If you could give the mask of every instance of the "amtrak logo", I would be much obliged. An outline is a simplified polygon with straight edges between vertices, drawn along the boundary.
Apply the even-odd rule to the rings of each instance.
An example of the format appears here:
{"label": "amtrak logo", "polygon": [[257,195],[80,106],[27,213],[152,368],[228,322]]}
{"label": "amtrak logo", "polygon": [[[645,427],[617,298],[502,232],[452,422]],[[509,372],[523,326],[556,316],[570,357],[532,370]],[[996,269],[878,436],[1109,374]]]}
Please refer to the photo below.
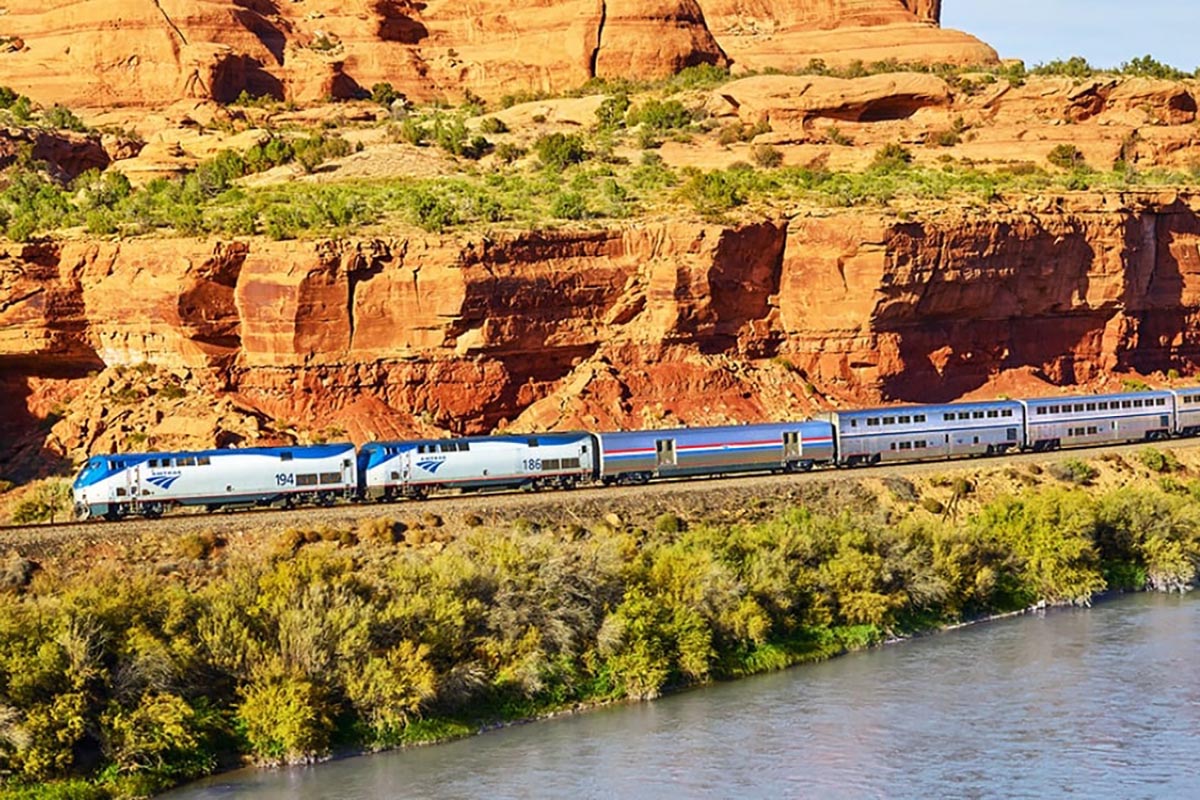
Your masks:
{"label": "amtrak logo", "polygon": [[164,490],[169,490],[172,485],[181,475],[155,475],[145,479],[150,483]]}
{"label": "amtrak logo", "polygon": [[423,470],[434,474],[444,462],[444,460],[423,460],[416,462],[416,465]]}

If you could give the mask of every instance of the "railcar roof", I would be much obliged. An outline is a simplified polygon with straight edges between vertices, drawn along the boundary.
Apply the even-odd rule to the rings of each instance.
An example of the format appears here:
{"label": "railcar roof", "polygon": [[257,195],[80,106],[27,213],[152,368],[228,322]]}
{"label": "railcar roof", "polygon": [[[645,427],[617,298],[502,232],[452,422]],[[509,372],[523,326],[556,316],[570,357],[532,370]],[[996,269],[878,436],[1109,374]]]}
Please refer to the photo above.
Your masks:
{"label": "railcar roof", "polygon": [[550,433],[533,433],[489,435],[441,438],[377,441],[366,443],[359,450],[368,451],[384,447],[411,446],[417,445],[444,444],[452,442],[464,442],[468,443],[487,442],[525,443],[530,439],[549,442],[565,442],[592,435],[584,431],[561,431]]}
{"label": "railcar roof", "polygon": [[907,405],[901,405],[877,407],[862,409],[838,410],[831,412],[846,417],[864,415],[928,413],[937,413],[970,409],[1000,408],[1017,405],[1017,401],[1012,400],[998,399],[999,400],[959,402],[941,404]]}
{"label": "railcar roof", "polygon": [[1034,398],[1022,398],[1020,402],[1035,404],[1050,403],[1058,403],[1093,402],[1099,400],[1116,400],[1134,399],[1150,397],[1165,397],[1171,394],[1169,390],[1148,390],[1144,391],[1085,395],[1069,395]]}
{"label": "railcar roof", "polygon": [[707,426],[621,431],[608,431],[597,433],[603,437],[626,436],[654,436],[659,438],[670,435],[703,434],[712,434],[716,435],[751,432],[756,431],[772,431],[808,425],[820,425],[827,426],[829,422],[822,420],[804,420],[802,421],[792,421],[761,423],[755,423],[743,425]]}
{"label": "railcar roof", "polygon": [[320,445],[239,448],[227,448],[189,451],[155,451],[106,454],[93,454],[90,458],[111,459],[131,459],[142,460],[152,458],[175,458],[204,456],[257,455],[275,456],[284,453],[290,453],[296,458],[321,458],[333,456],[355,448],[352,442]]}

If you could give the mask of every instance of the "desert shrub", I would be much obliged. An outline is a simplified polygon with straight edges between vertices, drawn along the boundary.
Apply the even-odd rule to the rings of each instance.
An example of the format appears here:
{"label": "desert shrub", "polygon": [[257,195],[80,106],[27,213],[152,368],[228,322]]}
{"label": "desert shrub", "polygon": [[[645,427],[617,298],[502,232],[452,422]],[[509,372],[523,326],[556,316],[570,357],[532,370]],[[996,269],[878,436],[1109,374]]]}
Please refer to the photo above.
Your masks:
{"label": "desert shrub", "polygon": [[659,533],[668,534],[678,534],[686,529],[686,523],[678,515],[668,512],[664,512],[655,519],[654,526],[654,530]]}
{"label": "desert shrub", "polygon": [[443,526],[444,522],[443,518],[439,515],[433,512],[426,512],[422,514],[421,521],[424,526],[431,528],[439,528]]}
{"label": "desert shrub", "polygon": [[384,741],[393,740],[422,706],[435,697],[437,684],[436,670],[429,660],[430,648],[405,639],[382,654],[369,656],[362,668],[349,677],[346,688],[347,697],[361,717],[373,727],[376,738]]}
{"label": "desert shrub", "polygon": [[319,134],[315,136],[297,139],[292,144],[296,159],[307,173],[315,172],[316,168],[326,161],[348,155],[352,152],[352,145],[340,136],[334,135]]}
{"label": "desert shrub", "polygon": [[740,183],[730,171],[699,172],[694,170],[680,190],[681,196],[703,215],[716,215],[745,203],[746,197]]}
{"label": "desert shrub", "polygon": [[952,147],[958,145],[961,141],[961,136],[960,132],[952,129],[948,129],[934,132],[929,139],[929,143],[942,147]]}
{"label": "desert shrub", "polygon": [[457,210],[451,201],[442,194],[430,190],[420,189],[411,193],[408,199],[409,213],[414,223],[425,230],[432,232],[440,232],[459,223],[461,219]]}
{"label": "desert shrub", "polygon": [[497,144],[494,150],[494,154],[499,161],[507,164],[511,164],[525,155],[527,151],[523,148],[508,142],[502,142]]}
{"label": "desert shrub", "polygon": [[497,117],[484,117],[479,124],[479,129],[481,133],[492,135],[493,134],[501,134],[506,133],[510,130],[505,122]]}
{"label": "desert shrub", "polygon": [[310,680],[277,673],[269,673],[255,679],[241,691],[242,697],[236,711],[238,724],[256,761],[265,764],[294,763],[307,761],[328,752],[333,726],[329,705],[320,686]]}
{"label": "desert shrub", "polygon": [[611,130],[625,126],[625,116],[630,107],[631,102],[628,94],[622,92],[604,99],[596,111],[597,123],[601,130]]}
{"label": "desert shrub", "polygon": [[372,85],[370,95],[370,99],[374,102],[387,108],[391,106],[394,101],[403,97],[389,82],[378,82]]}
{"label": "desert shrub", "polygon": [[1096,468],[1079,459],[1072,458],[1064,461],[1051,464],[1049,468],[1050,474],[1058,480],[1083,486],[1090,485],[1094,479],[1098,476],[1099,472]]}
{"label": "desert shrub", "polygon": [[1122,75],[1170,80],[1183,80],[1193,76],[1173,66],[1161,62],[1148,54],[1141,57],[1137,57],[1123,63],[1118,70]]}
{"label": "desert shrub", "polygon": [[944,504],[935,498],[931,497],[924,497],[921,502],[921,506],[930,513],[936,515],[940,515],[945,512],[945,508]]}
{"label": "desert shrub", "polygon": [[429,130],[418,120],[409,116],[394,127],[393,135],[399,141],[416,146],[423,146],[429,138]]}
{"label": "desert shrub", "polygon": [[100,717],[104,751],[118,772],[125,774],[152,771],[185,778],[200,776],[216,767],[216,759],[208,740],[212,724],[183,699],[172,693],[146,692],[136,704],[128,708],[115,704]]}
{"label": "desert shrub", "polygon": [[46,479],[35,484],[22,500],[14,508],[11,514],[11,523],[16,524],[27,524],[45,522],[53,522],[68,515],[73,505],[73,496],[70,482],[60,479]]}
{"label": "desert shrub", "polygon": [[728,145],[738,142],[747,142],[762,134],[770,132],[770,124],[764,119],[752,125],[747,125],[741,122],[735,122],[727,124],[720,129],[718,136],[719,144]]}
{"label": "desert shrub", "polygon": [[64,129],[85,133],[88,129],[81,119],[65,106],[56,104],[42,113],[42,119],[44,123],[53,128]]}
{"label": "desert shrub", "polygon": [[371,544],[389,546],[393,545],[403,538],[405,527],[403,523],[388,517],[380,517],[372,519],[365,519],[360,522],[357,529],[357,537],[359,541]]}
{"label": "desert shrub", "polygon": [[680,101],[673,99],[662,101],[652,98],[647,100],[641,105],[631,109],[627,112],[625,120],[627,126],[632,127],[640,125],[648,129],[663,131],[685,128],[693,122],[694,116]]}
{"label": "desert shrub", "polygon": [[1148,447],[1141,450],[1138,455],[1140,462],[1148,469],[1154,472],[1162,473],[1177,472],[1182,466],[1172,451],[1161,451],[1155,448]]}
{"label": "desert shrub", "polygon": [[902,477],[894,476],[882,478],[882,482],[896,500],[900,502],[911,503],[915,503],[919,501],[920,495],[916,487],[911,480]]}
{"label": "desert shrub", "polygon": [[476,528],[481,526],[485,523],[483,519],[479,514],[473,513],[467,513],[463,519],[463,524],[469,528]]}
{"label": "desert shrub", "polygon": [[218,545],[220,538],[212,532],[185,534],[177,540],[175,550],[181,557],[196,560],[207,559]]}
{"label": "desert shrub", "polygon": [[556,132],[539,137],[533,144],[533,148],[543,165],[552,169],[561,170],[570,165],[582,162],[587,157],[583,139],[579,134],[565,134]]}
{"label": "desert shrub", "polygon": [[875,170],[896,170],[905,168],[912,163],[914,158],[911,150],[898,143],[890,143],[876,151],[870,167]]}
{"label": "desert shrub", "polygon": [[1047,156],[1047,160],[1054,166],[1070,170],[1085,164],[1083,155],[1075,145],[1068,143],[1063,143],[1054,147]]}
{"label": "desert shrub", "polygon": [[1091,77],[1095,71],[1085,58],[1077,55],[1065,60],[1056,59],[1046,63],[1036,65],[1031,71],[1034,74],[1039,75],[1062,76],[1080,79]]}
{"label": "desert shrub", "polygon": [[854,140],[850,137],[844,134],[837,126],[831,125],[825,131],[825,138],[829,143],[841,146],[853,146]]}
{"label": "desert shrub", "polygon": [[780,166],[783,161],[783,153],[778,149],[770,145],[762,144],[754,145],[751,151],[752,158],[757,165],[764,168],[774,168]]}
{"label": "desert shrub", "polygon": [[40,568],[37,562],[22,556],[18,553],[12,552],[0,560],[0,591],[18,591],[28,586],[33,576]]}
{"label": "desert shrub", "polygon": [[587,201],[580,192],[558,192],[552,198],[550,212],[556,219],[571,220],[581,220],[588,216]]}
{"label": "desert shrub", "polygon": [[156,390],[156,395],[167,400],[174,400],[181,399],[187,396],[187,391],[179,384],[169,380]]}

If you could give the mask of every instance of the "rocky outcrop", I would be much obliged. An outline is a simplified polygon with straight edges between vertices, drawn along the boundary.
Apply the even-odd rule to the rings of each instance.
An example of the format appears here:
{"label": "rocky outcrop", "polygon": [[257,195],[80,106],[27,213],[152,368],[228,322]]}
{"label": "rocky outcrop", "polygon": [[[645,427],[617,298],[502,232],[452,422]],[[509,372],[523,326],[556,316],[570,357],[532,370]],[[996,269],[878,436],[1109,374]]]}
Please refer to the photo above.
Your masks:
{"label": "rocky outcrop", "polygon": [[[125,447],[133,440],[186,443],[218,434],[245,437],[267,430],[344,431],[357,440],[431,431],[478,432],[508,425],[529,428],[697,423],[801,416],[845,403],[946,400],[1019,379],[1035,394],[1048,384],[1105,383],[1116,373],[1200,369],[1200,198],[1148,193],[1046,197],[1020,210],[950,210],[914,223],[877,213],[826,213],[738,226],[666,223],[592,232],[534,233],[496,240],[419,236],[394,240],[231,244],[187,240],[11,247],[0,256],[0,380],[8,389],[2,435],[75,457],[85,449]],[[147,388],[143,413],[106,418],[130,391],[112,380],[111,369],[145,364],[146,371],[174,375],[203,406],[229,400],[222,416],[172,440]],[[45,419],[55,397],[63,420]]]}
{"label": "rocky outcrop", "polygon": [[89,169],[103,170],[110,164],[112,159],[99,135],[85,135],[62,130],[46,130],[38,128],[0,128],[0,169],[6,169],[25,157],[30,162],[45,162],[53,177],[66,183]]}
{"label": "rocky outcrop", "polygon": [[528,0],[490,0],[472,5],[444,2],[313,0],[297,3],[268,0],[9,0],[0,33],[20,44],[0,53],[0,81],[46,104],[60,102],[74,107],[165,106],[182,99],[232,100],[242,92],[308,102],[357,96],[383,80],[415,99],[462,96],[467,90],[488,98],[520,91],[562,92],[595,77],[655,78],[695,64],[735,64],[748,69],[792,69],[818,57],[833,65],[857,59],[975,63],[995,61],[996,53],[973,37],[936,27],[940,3],[929,0],[874,0],[740,3],[727,0],[572,0],[555,4]]}
{"label": "rocky outcrop", "polygon": [[891,60],[902,62],[975,64],[994,63],[998,56],[993,49],[969,34],[938,28],[941,0],[848,0],[844,2],[792,2],[785,0],[761,0],[751,4],[730,0],[700,0],[706,19],[719,44],[739,69],[762,71],[767,69],[794,70],[818,59],[831,66],[844,65],[854,61],[869,63]]}
{"label": "rocky outcrop", "polygon": [[953,96],[947,83],[936,76],[914,73],[891,73],[850,80],[817,76],[794,76],[771,75],[746,78],[726,85],[715,92],[711,109],[717,116],[731,111],[746,123],[768,122],[772,128],[800,126],[814,118],[867,123],[911,118],[919,109],[950,106]]}

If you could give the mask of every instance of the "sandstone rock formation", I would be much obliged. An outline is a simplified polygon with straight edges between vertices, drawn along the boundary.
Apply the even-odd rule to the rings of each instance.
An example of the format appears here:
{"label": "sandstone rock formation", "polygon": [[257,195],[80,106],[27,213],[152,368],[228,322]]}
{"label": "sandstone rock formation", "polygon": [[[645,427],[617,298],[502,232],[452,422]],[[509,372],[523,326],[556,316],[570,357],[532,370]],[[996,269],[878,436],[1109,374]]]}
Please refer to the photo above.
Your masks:
{"label": "sandstone rock formation", "polygon": [[[864,211],[812,214],[737,226],[667,223],[589,232],[533,233],[494,240],[422,236],[386,241],[224,244],[191,240],[8,246],[0,256],[0,373],[6,385],[2,437],[70,457],[138,442],[207,444],[216,435],[254,439],[268,429],[343,430],[356,440],[437,430],[472,434],[506,425],[529,428],[697,423],[801,416],[840,404],[954,398],[1024,374],[1028,385],[1103,383],[1121,372],[1200,368],[1200,198],[1169,193],[1046,196],[1023,210],[949,210],[916,223]],[[147,398],[137,414],[120,398],[132,391],[111,370],[145,363],[155,375],[176,375],[189,396],[227,398],[224,408],[183,431],[169,425],[176,412],[154,414],[154,387],[136,389]],[[79,396],[56,424],[47,410],[67,394]]]}
{"label": "sandstone rock formation", "polygon": [[519,91],[563,91],[595,77],[656,78],[701,63],[725,65],[731,59],[742,69],[792,69],[818,57],[832,64],[889,59],[975,63],[995,61],[995,52],[971,36],[937,28],[940,3],[929,0],[804,0],[765,0],[749,5],[728,0],[572,0],[555,4],[528,0],[490,0],[470,6],[438,0],[306,0],[302,3],[273,0],[9,0],[0,33],[22,45],[0,54],[0,80],[44,104],[58,102],[81,108],[165,106],[184,98],[231,101],[243,91],[306,102],[352,97],[385,80],[415,99],[461,96],[468,90],[488,98]]}
{"label": "sandstone rock formation", "polygon": [[941,0],[848,0],[844,2],[792,2],[788,0],[760,0],[752,5],[732,0],[700,0],[712,34],[738,68],[759,71],[766,69],[794,70],[817,58],[829,65],[843,65],[856,60],[869,63],[892,59],[901,62],[976,64],[993,63],[998,57],[993,49],[969,34],[939,28]]}

